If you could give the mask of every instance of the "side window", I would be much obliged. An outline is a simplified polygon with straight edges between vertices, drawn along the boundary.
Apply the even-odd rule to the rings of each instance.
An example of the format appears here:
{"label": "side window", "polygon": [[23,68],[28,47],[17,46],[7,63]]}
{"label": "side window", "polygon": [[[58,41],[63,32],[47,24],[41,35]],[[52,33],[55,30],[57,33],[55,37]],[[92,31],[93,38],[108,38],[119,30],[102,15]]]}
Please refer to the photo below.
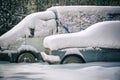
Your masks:
{"label": "side window", "polygon": [[120,13],[112,13],[108,14],[110,19],[113,20],[120,20]]}
{"label": "side window", "polygon": [[30,28],[30,32],[31,36],[30,34],[29,38],[33,38],[34,36],[34,30],[36,29]]}

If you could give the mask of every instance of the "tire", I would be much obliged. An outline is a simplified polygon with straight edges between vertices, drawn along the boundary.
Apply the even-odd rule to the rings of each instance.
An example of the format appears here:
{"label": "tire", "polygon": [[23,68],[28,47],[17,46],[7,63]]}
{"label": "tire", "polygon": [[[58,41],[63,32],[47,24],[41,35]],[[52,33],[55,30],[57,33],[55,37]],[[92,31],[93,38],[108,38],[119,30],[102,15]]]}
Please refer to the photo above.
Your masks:
{"label": "tire", "polygon": [[71,55],[64,57],[64,58],[61,62],[61,64],[65,64],[74,63],[84,63],[84,60],[80,57],[76,55]]}
{"label": "tire", "polygon": [[36,59],[34,55],[30,52],[25,51],[27,52],[23,52],[18,56],[17,61],[19,63],[23,62],[28,63],[33,63],[37,61],[34,59]]}

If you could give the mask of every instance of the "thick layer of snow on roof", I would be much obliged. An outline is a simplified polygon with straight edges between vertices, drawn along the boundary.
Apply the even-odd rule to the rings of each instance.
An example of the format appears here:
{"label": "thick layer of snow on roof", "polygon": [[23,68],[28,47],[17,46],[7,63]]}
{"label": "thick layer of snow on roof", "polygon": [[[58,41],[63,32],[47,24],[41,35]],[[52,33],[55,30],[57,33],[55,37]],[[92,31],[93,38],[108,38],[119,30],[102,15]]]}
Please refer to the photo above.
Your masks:
{"label": "thick layer of snow on roof", "polygon": [[103,21],[105,22],[100,22],[93,25],[88,28],[87,29],[80,32],[72,33],[64,34],[60,34],[46,37],[44,40],[44,47],[49,48],[52,50],[56,50],[61,48],[74,47],[99,47],[114,48],[120,48],[120,34],[119,36],[120,30],[120,21]]}
{"label": "thick layer of snow on roof", "polygon": [[77,32],[83,30],[92,25],[98,22],[112,20],[120,20],[120,6],[54,6],[56,7],[52,7],[46,10],[51,11],[52,11],[56,13],[58,20],[59,25],[58,26],[58,33],[64,33]]}
{"label": "thick layer of snow on roof", "polygon": [[[4,34],[0,37],[0,46],[7,46],[14,43],[15,42],[21,40],[26,37],[31,36],[30,28],[31,30],[31,28],[35,30],[36,31],[35,34],[36,37],[42,35],[41,33],[37,33],[37,30],[41,31],[40,30],[40,28],[42,32],[44,29],[44,27],[47,27],[47,31],[50,30],[51,30],[56,27],[55,20],[52,19],[55,19],[55,14],[51,11],[45,11],[43,12],[38,12],[31,14],[27,16],[20,22],[14,27],[9,31]],[[49,28],[50,23],[51,25]],[[45,25],[45,26],[42,25],[46,24]]]}
{"label": "thick layer of snow on roof", "polygon": [[72,13],[79,12],[79,11],[83,11],[84,13],[84,11],[87,12],[93,13],[96,12],[96,13],[100,12],[103,13],[101,12],[106,13],[110,13],[108,12],[114,13],[118,13],[116,11],[120,11],[119,8],[120,10],[120,7],[118,6],[57,6],[53,7],[46,9],[49,11],[53,11],[57,13],[58,17],[58,18],[62,17],[62,14],[69,14],[65,12],[71,12],[72,9]]}

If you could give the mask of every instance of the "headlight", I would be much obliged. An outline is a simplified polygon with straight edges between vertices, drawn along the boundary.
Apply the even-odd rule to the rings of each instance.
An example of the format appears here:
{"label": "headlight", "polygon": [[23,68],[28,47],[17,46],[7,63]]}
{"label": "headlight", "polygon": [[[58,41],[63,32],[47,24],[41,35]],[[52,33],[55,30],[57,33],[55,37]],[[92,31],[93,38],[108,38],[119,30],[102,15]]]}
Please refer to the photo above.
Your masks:
{"label": "headlight", "polygon": [[52,53],[50,49],[49,48],[45,48],[45,53],[49,55],[53,54]]}

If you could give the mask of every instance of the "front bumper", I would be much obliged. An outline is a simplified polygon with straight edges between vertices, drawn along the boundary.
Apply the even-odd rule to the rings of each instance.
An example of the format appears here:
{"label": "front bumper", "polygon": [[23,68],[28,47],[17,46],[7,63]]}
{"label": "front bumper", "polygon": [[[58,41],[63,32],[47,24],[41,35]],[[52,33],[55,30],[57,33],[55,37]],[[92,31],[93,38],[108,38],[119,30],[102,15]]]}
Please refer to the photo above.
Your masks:
{"label": "front bumper", "polygon": [[61,62],[59,61],[61,61],[59,56],[49,55],[48,56],[45,52],[41,52],[41,57],[42,55],[43,60],[51,64],[56,64]]}
{"label": "front bumper", "polygon": [[15,61],[17,55],[15,55],[19,53],[16,51],[10,51],[6,50],[4,51],[0,51],[0,61],[4,61],[13,62]]}

